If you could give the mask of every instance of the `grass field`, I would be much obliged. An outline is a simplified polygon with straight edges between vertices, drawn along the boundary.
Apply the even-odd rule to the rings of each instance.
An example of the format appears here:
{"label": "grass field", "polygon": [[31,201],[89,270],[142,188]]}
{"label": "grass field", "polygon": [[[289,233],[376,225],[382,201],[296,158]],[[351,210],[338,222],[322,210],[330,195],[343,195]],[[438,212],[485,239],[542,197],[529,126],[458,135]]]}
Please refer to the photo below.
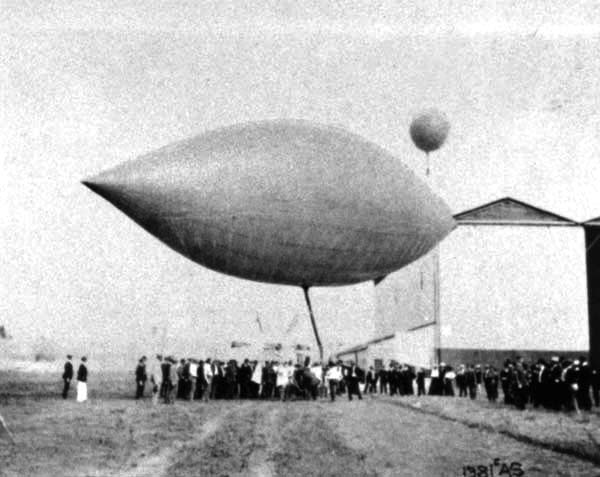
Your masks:
{"label": "grass field", "polygon": [[[148,399],[137,402],[131,398],[133,388],[130,375],[108,373],[92,377],[89,402],[83,404],[59,399],[61,381],[50,375],[0,372],[0,409],[15,436],[15,446],[0,435],[0,476],[175,476],[440,476],[486,475],[565,476],[600,476],[600,418],[597,412],[580,416],[536,411],[519,412],[503,406],[456,398],[368,397],[362,401],[274,402],[247,401],[181,402],[153,407]],[[484,466],[473,472],[465,466]]]}

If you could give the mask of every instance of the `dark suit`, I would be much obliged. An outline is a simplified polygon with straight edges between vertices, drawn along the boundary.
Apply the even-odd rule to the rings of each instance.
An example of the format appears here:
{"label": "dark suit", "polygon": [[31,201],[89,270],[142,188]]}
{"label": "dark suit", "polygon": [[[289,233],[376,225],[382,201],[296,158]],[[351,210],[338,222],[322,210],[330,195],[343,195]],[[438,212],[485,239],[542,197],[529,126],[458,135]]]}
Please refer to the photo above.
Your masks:
{"label": "dark suit", "polygon": [[590,382],[591,380],[592,393],[594,401],[594,405],[599,408],[600,404],[600,369],[592,369],[591,372]]}
{"label": "dark suit", "polygon": [[304,390],[313,400],[317,399],[318,395],[320,380],[309,368],[305,368],[303,376],[303,386]]}
{"label": "dark suit", "polygon": [[541,405],[547,408],[548,404],[548,384],[550,380],[549,374],[550,372],[549,367],[545,365],[539,365],[533,370],[531,382],[531,394],[533,406],[537,408]]}
{"label": "dark suit", "polygon": [[210,399],[215,399],[224,397],[224,390],[225,376],[224,372],[223,365],[219,363],[212,363],[213,381],[212,383]]}
{"label": "dark suit", "polygon": [[389,372],[384,369],[380,369],[378,372],[380,391],[378,391],[382,394],[386,394],[388,391],[388,373]]}
{"label": "dark suit", "polygon": [[418,390],[418,396],[424,395],[426,394],[425,389],[425,371],[421,369],[417,373],[416,377]]}
{"label": "dark suit", "polygon": [[71,361],[67,361],[64,366],[64,370],[62,378],[64,382],[64,385],[62,395],[63,399],[67,399],[69,389],[70,387],[70,383],[73,377],[73,366]]}
{"label": "dark suit", "polygon": [[253,372],[251,365],[248,363],[244,362],[239,369],[238,380],[240,388],[240,392],[239,395],[240,399],[246,399],[251,397],[251,380]]}
{"label": "dark suit", "polygon": [[504,398],[504,404],[513,404],[513,400],[509,390],[510,389],[511,377],[512,373],[509,367],[505,366],[499,373],[499,378]]}
{"label": "dark suit", "polygon": [[[576,397],[577,393],[580,369],[578,365],[573,364],[566,368],[565,372],[564,387],[564,404],[568,411],[576,410],[579,411],[578,403]],[[589,387],[588,390],[589,393]]]}
{"label": "dark suit", "polygon": [[347,383],[348,395],[349,400],[352,400],[352,395],[355,394],[362,400],[362,396],[360,390],[359,383],[363,377],[363,373],[361,369],[357,366],[353,365],[346,368],[345,371],[345,379]]}
{"label": "dark suit", "polygon": [[87,382],[87,377],[88,373],[86,365],[83,363],[81,363],[78,369],[77,376],[77,381],[82,382]]}
{"label": "dark suit", "polygon": [[521,362],[517,362],[512,370],[511,379],[511,385],[508,391],[512,394],[513,401],[517,409],[524,410],[526,406],[529,389],[529,382],[527,373]]}
{"label": "dark suit", "polygon": [[165,360],[161,363],[162,383],[160,391],[160,397],[166,399],[169,391],[170,381],[170,373],[171,363]]}
{"label": "dark suit", "polygon": [[470,399],[476,399],[477,389],[477,377],[475,372],[472,368],[468,368],[465,372],[463,376],[464,380],[464,385],[468,390]]}
{"label": "dark suit", "polygon": [[467,391],[466,376],[466,372],[464,369],[461,371],[457,372],[456,379],[456,383],[459,390],[459,397],[465,397],[468,395]]}
{"label": "dark suit", "polygon": [[145,384],[147,380],[146,368],[144,363],[139,363],[136,368],[135,374],[136,378],[136,399],[142,398],[144,390]]}
{"label": "dark suit", "polygon": [[396,365],[388,372],[389,394],[391,397],[399,393],[400,387],[400,371]]}
{"label": "dark suit", "polygon": [[204,361],[200,360],[197,365],[196,377],[190,376],[191,388],[189,394],[191,396],[191,400],[205,399],[207,401],[210,396],[210,390],[208,387],[208,381],[204,374]]}
{"label": "dark suit", "polygon": [[496,402],[498,395],[498,389],[499,377],[497,372],[493,369],[490,368],[485,370],[484,377],[484,383],[487,397],[489,401]]}
{"label": "dark suit", "polygon": [[550,368],[549,372],[548,393],[548,399],[549,407],[555,410],[560,410],[562,406],[564,393],[562,391],[563,387],[562,378],[562,368],[559,363],[553,363]]}
{"label": "dark suit", "polygon": [[592,380],[592,374],[590,366],[586,363],[582,363],[579,374],[578,379],[578,389],[576,395],[578,404],[580,408],[587,411],[591,410],[592,404],[590,396],[590,391]]}
{"label": "dark suit", "polygon": [[225,398],[228,399],[235,399],[239,396],[238,387],[238,379],[239,373],[237,365],[235,361],[232,361],[226,366],[225,371],[225,383],[226,387]]}
{"label": "dark suit", "polygon": [[375,393],[377,392],[376,387],[376,376],[374,371],[370,369],[367,373],[366,378],[366,387],[365,392],[370,393]]}

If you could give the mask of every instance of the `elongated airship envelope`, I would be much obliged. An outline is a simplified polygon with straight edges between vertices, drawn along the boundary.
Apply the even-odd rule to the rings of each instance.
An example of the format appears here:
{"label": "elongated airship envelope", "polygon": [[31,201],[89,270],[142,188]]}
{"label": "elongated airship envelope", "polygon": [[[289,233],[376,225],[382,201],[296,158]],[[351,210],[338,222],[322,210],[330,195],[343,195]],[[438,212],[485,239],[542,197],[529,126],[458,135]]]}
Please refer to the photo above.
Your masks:
{"label": "elongated airship envelope", "polygon": [[157,150],[83,181],[85,185],[120,209],[149,232],[186,257],[211,269],[242,278],[264,282],[305,287],[343,285],[377,279],[403,267],[428,252],[456,226],[448,206],[421,180],[397,158],[380,147],[343,129],[297,120],[273,120],[240,124],[208,132]]}

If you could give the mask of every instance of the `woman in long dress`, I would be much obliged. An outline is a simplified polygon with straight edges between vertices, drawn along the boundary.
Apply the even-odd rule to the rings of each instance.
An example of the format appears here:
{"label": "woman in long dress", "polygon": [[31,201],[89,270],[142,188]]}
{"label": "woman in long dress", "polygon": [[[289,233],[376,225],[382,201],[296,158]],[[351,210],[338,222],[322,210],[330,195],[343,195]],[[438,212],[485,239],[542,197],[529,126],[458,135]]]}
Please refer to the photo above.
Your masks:
{"label": "woman in long dress", "polygon": [[81,363],[78,370],[77,375],[77,402],[83,402],[87,401],[87,380],[88,372],[86,364],[87,360],[85,356],[81,358]]}

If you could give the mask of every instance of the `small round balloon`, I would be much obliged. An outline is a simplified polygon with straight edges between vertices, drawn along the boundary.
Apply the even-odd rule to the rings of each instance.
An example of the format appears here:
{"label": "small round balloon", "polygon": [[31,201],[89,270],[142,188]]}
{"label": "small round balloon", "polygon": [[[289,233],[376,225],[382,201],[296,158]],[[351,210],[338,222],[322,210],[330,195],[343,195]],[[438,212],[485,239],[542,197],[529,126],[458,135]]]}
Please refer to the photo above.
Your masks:
{"label": "small round balloon", "polygon": [[422,112],[415,117],[411,123],[410,128],[410,134],[413,141],[417,147],[427,153],[436,150],[442,146],[446,139],[450,128],[450,124],[445,114],[435,109],[429,109]]}

